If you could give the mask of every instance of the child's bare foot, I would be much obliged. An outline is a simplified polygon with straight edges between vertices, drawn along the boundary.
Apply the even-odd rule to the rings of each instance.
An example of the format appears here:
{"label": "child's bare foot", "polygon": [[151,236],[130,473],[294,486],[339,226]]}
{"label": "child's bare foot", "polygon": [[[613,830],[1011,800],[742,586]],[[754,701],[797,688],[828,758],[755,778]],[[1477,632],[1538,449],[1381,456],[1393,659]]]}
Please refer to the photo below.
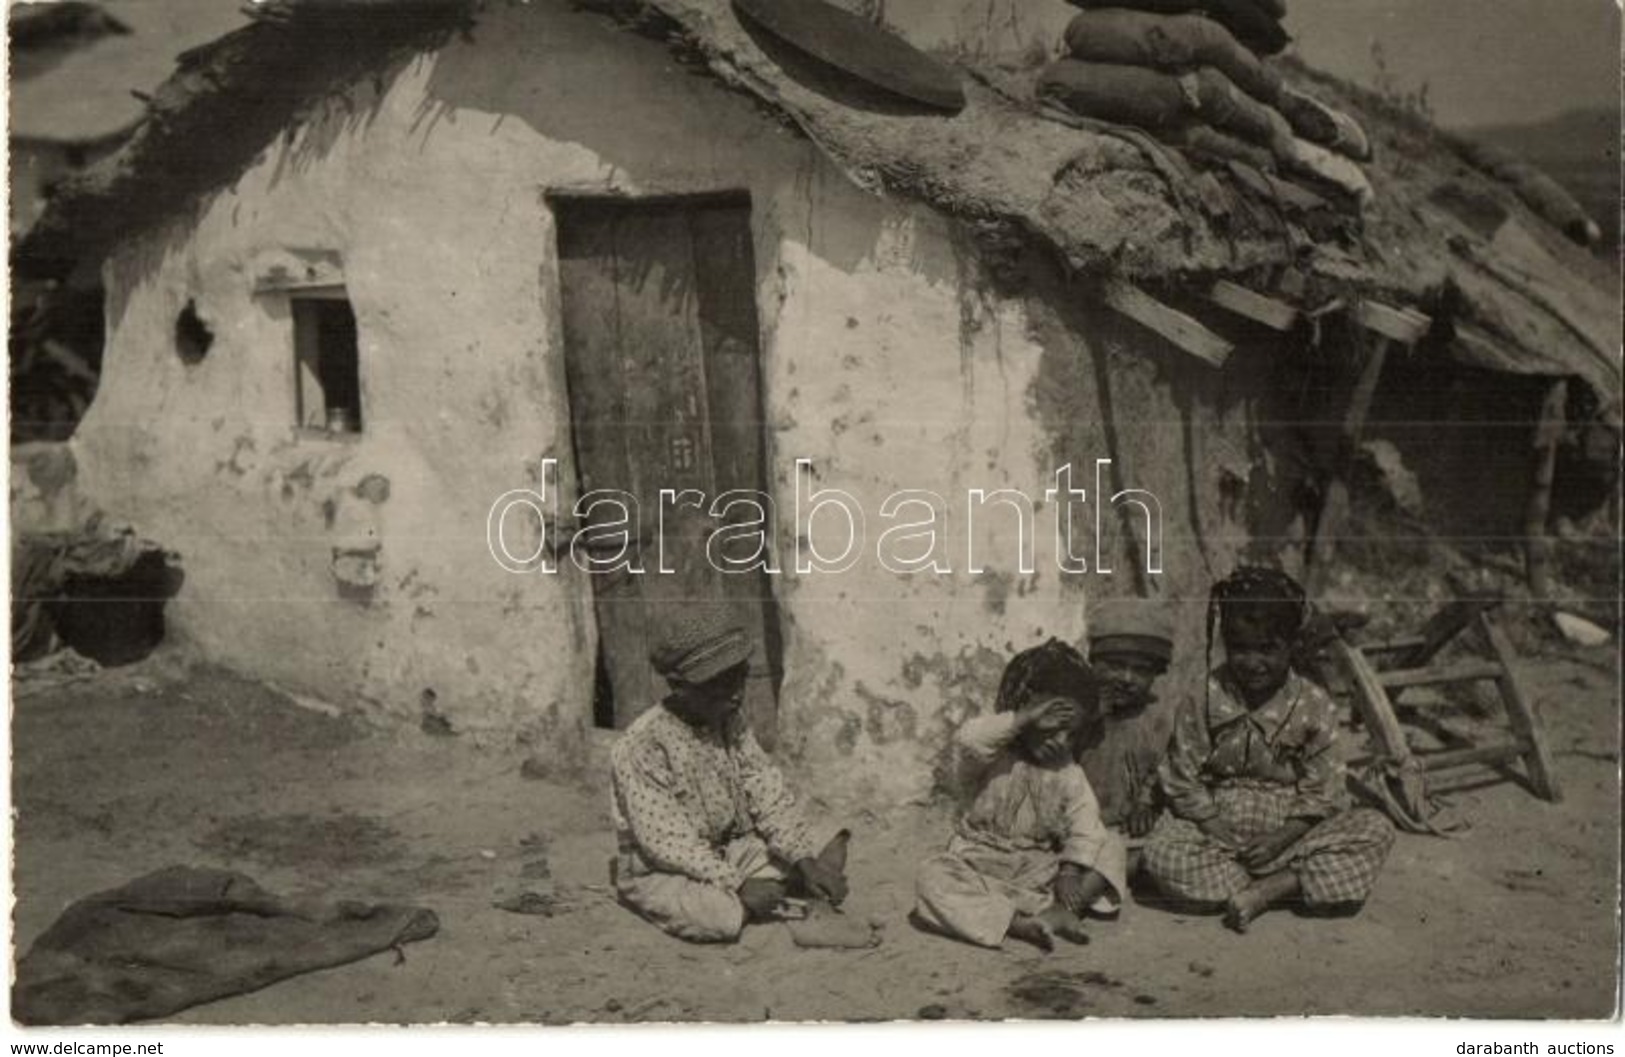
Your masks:
{"label": "child's bare foot", "polygon": [[1250,923],[1271,906],[1297,896],[1302,890],[1296,874],[1288,869],[1257,879],[1225,902],[1224,924],[1238,933],[1245,933]]}
{"label": "child's bare foot", "polygon": [[1012,920],[1007,932],[1008,936],[1030,943],[1047,953],[1054,951],[1054,934],[1050,925],[1043,918],[1023,913],[1017,913]]}
{"label": "child's bare foot", "polygon": [[1049,928],[1052,934],[1071,943],[1081,945],[1089,943],[1089,937],[1085,929],[1084,922],[1061,905],[1057,904],[1046,909],[1039,917]]}
{"label": "child's bare foot", "polygon": [[1223,924],[1239,934],[1245,934],[1251,922],[1267,909],[1267,904],[1261,894],[1253,888],[1249,887],[1226,901],[1224,908]]}

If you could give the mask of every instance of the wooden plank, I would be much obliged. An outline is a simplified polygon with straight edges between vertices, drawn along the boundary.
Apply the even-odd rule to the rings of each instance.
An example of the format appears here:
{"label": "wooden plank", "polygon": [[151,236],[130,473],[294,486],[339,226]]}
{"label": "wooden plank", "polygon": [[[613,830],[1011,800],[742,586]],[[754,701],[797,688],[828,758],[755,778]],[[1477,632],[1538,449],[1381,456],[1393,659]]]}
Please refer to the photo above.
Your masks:
{"label": "wooden plank", "polygon": [[1366,729],[1375,736],[1381,753],[1401,764],[1413,757],[1389,699],[1374,670],[1360,650],[1339,639],[1333,645],[1334,651],[1341,661],[1353,684],[1355,702]]}
{"label": "wooden plank", "polygon": [[1121,280],[1113,279],[1106,282],[1102,289],[1102,298],[1109,307],[1151,330],[1188,353],[1215,367],[1222,367],[1233,350],[1233,344],[1188,315],[1180,312],[1157,300],[1134,284]]}
{"label": "wooden plank", "polygon": [[1300,317],[1296,307],[1287,302],[1260,294],[1227,280],[1222,279],[1215,282],[1208,295],[1213,302],[1232,312],[1276,331],[1287,332],[1295,327]]}
{"label": "wooden plank", "polygon": [[1559,379],[1550,386],[1543,402],[1534,442],[1535,450],[1531,487],[1524,522],[1526,575],[1531,595],[1538,600],[1549,600],[1551,593],[1550,572],[1552,544],[1547,528],[1557,452],[1566,424],[1567,380]]}
{"label": "wooden plank", "polygon": [[1386,305],[1373,301],[1365,300],[1357,303],[1353,313],[1353,318],[1357,324],[1385,338],[1406,346],[1413,345],[1427,333],[1432,323],[1431,318],[1422,313],[1406,308]]}
{"label": "wooden plank", "polygon": [[[561,303],[567,389],[577,466],[575,482],[559,483],[580,493],[597,489],[631,489],[632,469],[628,464],[629,407],[626,379],[628,367],[622,352],[614,213],[594,209],[562,210],[557,214]],[[616,711],[608,718],[620,729],[661,698],[662,691],[647,662],[648,640],[641,576],[593,575],[588,577],[593,595],[601,664]]]}
{"label": "wooden plank", "polygon": [[1424,625],[1413,648],[1401,656],[1390,658],[1390,666],[1396,668],[1415,669],[1425,667],[1451,641],[1473,623],[1475,615],[1497,604],[1495,599],[1458,599],[1449,603],[1433,614]]}
{"label": "wooden plank", "polygon": [[290,300],[290,313],[293,319],[296,365],[294,384],[294,394],[297,423],[301,428],[319,430],[325,427],[326,409],[319,372],[320,364],[318,305],[314,300],[301,299]]}
{"label": "wooden plank", "polygon": [[1521,741],[1509,740],[1485,745],[1427,753],[1417,755],[1418,761],[1427,772],[1439,771],[1476,764],[1499,763],[1510,763],[1518,760],[1527,750],[1527,745]]}
{"label": "wooden plank", "polygon": [[[703,348],[714,493],[740,489],[769,494],[758,322],[755,299],[755,274],[748,205],[718,205],[692,210],[689,217],[696,271],[700,332]],[[758,572],[717,574],[723,591],[755,643],[744,693],[744,709],[756,737],[770,752],[776,745],[778,687],[782,680],[782,642],[769,574]],[[765,529],[772,547],[774,525]]]}
{"label": "wooden plank", "polygon": [[1347,520],[1350,504],[1349,490],[1346,481],[1349,463],[1358,445],[1385,362],[1394,342],[1382,337],[1367,356],[1353,391],[1342,428],[1343,449],[1327,490],[1311,547],[1306,587],[1311,598],[1317,596],[1324,587],[1335,552],[1336,542]]}
{"label": "wooden plank", "polygon": [[[675,205],[646,206],[641,204],[621,208],[614,223],[619,354],[624,370],[616,382],[623,387],[627,419],[623,433],[628,482],[618,485],[637,497],[649,544],[640,555],[645,574],[631,577],[643,602],[644,645],[626,644],[627,664],[641,663],[647,671],[647,650],[673,621],[697,603],[722,602],[720,576],[705,559],[705,543],[713,523],[700,511],[685,507],[683,516],[669,516],[664,527],[658,523],[662,490],[715,492],[694,253],[686,209]],[[623,725],[660,699],[626,701],[617,696],[616,722]],[[659,573],[662,551],[672,574]]]}
{"label": "wooden plank", "polygon": [[1505,673],[1498,683],[1506,707],[1509,726],[1516,737],[1529,747],[1523,757],[1531,783],[1538,795],[1551,802],[1561,802],[1562,796],[1551,754],[1546,742],[1544,727],[1533,703],[1525,697],[1514,674],[1513,664],[1516,652],[1502,630],[1485,612],[1478,615],[1480,626]]}
{"label": "wooden plank", "polygon": [[1387,690],[1445,683],[1500,679],[1506,673],[1502,664],[1490,662],[1469,662],[1428,668],[1390,670],[1378,674],[1379,683]]}
{"label": "wooden plank", "polygon": [[1395,652],[1413,650],[1424,644],[1425,640],[1422,636],[1406,636],[1391,639],[1380,642],[1363,644],[1360,648],[1368,657],[1375,657]]}

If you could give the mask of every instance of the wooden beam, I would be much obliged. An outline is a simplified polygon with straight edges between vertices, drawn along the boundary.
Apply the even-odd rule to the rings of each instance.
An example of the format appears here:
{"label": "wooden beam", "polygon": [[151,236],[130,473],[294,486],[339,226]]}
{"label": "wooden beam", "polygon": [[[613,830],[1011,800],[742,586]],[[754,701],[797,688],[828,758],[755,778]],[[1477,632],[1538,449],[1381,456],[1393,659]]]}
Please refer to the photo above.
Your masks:
{"label": "wooden beam", "polygon": [[1340,639],[1332,645],[1353,684],[1353,698],[1363,723],[1377,743],[1378,754],[1402,764],[1413,757],[1402,729],[1391,707],[1390,701],[1376,673],[1360,650]]}
{"label": "wooden beam", "polygon": [[1556,775],[1554,761],[1546,742],[1544,727],[1533,702],[1525,697],[1517,681],[1512,667],[1516,652],[1505,634],[1488,614],[1481,612],[1478,616],[1480,627],[1497,659],[1506,672],[1498,683],[1506,709],[1508,724],[1514,736],[1527,746],[1523,759],[1532,785],[1538,795],[1551,802],[1561,802],[1562,794]]}
{"label": "wooden beam", "polygon": [[1359,648],[1369,657],[1376,657],[1395,652],[1413,650],[1425,644],[1426,640],[1422,635],[1400,637],[1373,643],[1363,643]]}
{"label": "wooden beam", "polygon": [[1233,349],[1233,344],[1191,317],[1157,300],[1135,285],[1123,279],[1107,280],[1102,289],[1102,299],[1112,309],[1156,333],[1188,353],[1215,367],[1223,367]]}
{"label": "wooden beam", "polygon": [[1521,741],[1511,740],[1487,745],[1417,754],[1417,760],[1426,771],[1444,770],[1473,764],[1490,763],[1511,763],[1519,760],[1529,748]]}
{"label": "wooden beam", "polygon": [[1384,338],[1406,346],[1413,345],[1427,333],[1432,323],[1431,318],[1424,314],[1407,308],[1391,306],[1365,299],[1355,306],[1353,317],[1357,324],[1380,335]]}
{"label": "wooden beam", "polygon": [[1550,573],[1552,542],[1547,529],[1557,453],[1566,425],[1567,380],[1559,379],[1549,388],[1542,405],[1534,440],[1534,463],[1531,488],[1525,515],[1524,533],[1525,537],[1526,575],[1531,596],[1543,602],[1551,597]]}
{"label": "wooden beam", "polygon": [[1311,546],[1305,587],[1312,598],[1324,589],[1338,538],[1348,518],[1350,499],[1347,476],[1365,426],[1365,422],[1387,357],[1396,340],[1381,335],[1367,356],[1351,397],[1342,428],[1342,450],[1327,489]]}
{"label": "wooden beam", "polygon": [[1384,688],[1390,690],[1409,687],[1458,682],[1501,679],[1505,674],[1504,665],[1492,662],[1470,662],[1426,668],[1393,670],[1379,673],[1378,680]]}
{"label": "wooden beam", "polygon": [[1299,320],[1298,309],[1289,303],[1260,294],[1227,280],[1221,279],[1214,284],[1209,293],[1210,300],[1231,312],[1277,331],[1284,332],[1292,330]]}

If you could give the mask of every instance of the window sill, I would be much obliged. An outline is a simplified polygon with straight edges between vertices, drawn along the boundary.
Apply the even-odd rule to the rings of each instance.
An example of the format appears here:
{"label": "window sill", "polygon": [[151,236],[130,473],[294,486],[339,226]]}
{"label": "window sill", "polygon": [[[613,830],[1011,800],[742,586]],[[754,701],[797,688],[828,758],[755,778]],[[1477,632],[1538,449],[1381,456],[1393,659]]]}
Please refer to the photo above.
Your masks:
{"label": "window sill", "polygon": [[348,431],[340,432],[314,427],[301,427],[294,427],[294,436],[296,440],[305,441],[320,441],[351,444],[358,443],[363,439],[364,433],[360,431]]}

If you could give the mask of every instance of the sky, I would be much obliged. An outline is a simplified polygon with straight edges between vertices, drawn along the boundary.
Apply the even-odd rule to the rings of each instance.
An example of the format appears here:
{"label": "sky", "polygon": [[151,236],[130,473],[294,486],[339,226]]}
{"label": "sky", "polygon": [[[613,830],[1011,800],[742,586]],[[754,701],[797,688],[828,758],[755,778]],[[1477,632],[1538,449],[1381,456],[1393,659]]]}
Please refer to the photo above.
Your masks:
{"label": "sky", "polygon": [[[1457,127],[1539,121],[1577,107],[1619,106],[1620,0],[1285,0],[1298,54],[1312,65],[1369,87],[1381,89],[1372,46],[1379,43],[1392,87],[1408,94],[1426,85],[1434,116],[1443,125]],[[1062,0],[836,0],[838,4],[871,14],[879,10],[888,24],[922,48],[951,50],[976,41],[978,50],[1019,53],[1029,46],[1054,47],[1077,9]]]}
{"label": "sky", "polygon": [[1392,80],[1401,91],[1415,91],[1425,82],[1435,116],[1443,125],[1460,127],[1537,121],[1576,107],[1619,106],[1621,14],[1615,0],[1287,0],[1287,26],[1296,38],[1298,53],[1310,64],[1375,88],[1378,75],[1371,49],[1378,43]]}

